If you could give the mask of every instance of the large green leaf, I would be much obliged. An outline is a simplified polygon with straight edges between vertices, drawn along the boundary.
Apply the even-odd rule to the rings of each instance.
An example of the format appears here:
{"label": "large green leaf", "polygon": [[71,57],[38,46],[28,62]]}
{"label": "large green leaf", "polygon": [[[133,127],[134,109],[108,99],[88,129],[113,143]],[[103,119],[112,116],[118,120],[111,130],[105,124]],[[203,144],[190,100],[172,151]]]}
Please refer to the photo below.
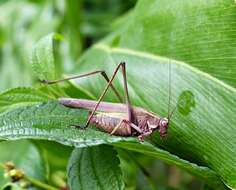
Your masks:
{"label": "large green leaf", "polygon": [[[128,50],[126,49],[112,48],[102,45],[97,45],[83,57],[78,70],[82,71],[100,68],[105,68],[111,74],[117,63],[123,60],[127,61],[127,67],[128,81],[131,97],[134,104],[148,109],[162,116],[167,116],[168,100],[168,96],[169,74],[168,63],[171,63],[171,96],[172,100],[171,107],[175,107],[178,102],[178,110],[175,112],[171,122],[168,139],[165,141],[161,141],[155,135],[151,140],[152,143],[163,147],[170,152],[195,163],[207,166],[211,168],[221,175],[225,183],[232,187],[236,187],[236,169],[234,166],[236,156],[235,137],[235,127],[236,120],[234,116],[236,112],[236,90],[209,75],[193,68],[183,63],[155,56],[145,53]],[[102,81],[95,81],[87,80],[80,84],[88,89],[97,96],[99,95],[98,89],[102,88]],[[95,61],[94,56],[99,64],[95,65],[89,64]],[[116,85],[123,84],[120,77]],[[111,96],[106,100],[112,100]]]}
{"label": "large green leaf", "polygon": [[119,27],[119,32],[112,38],[108,40],[108,44],[126,48],[139,50],[180,60],[185,62],[203,71],[208,73],[229,84],[236,87],[236,58],[235,54],[236,48],[235,44],[236,40],[236,34],[235,36],[236,26],[235,22],[236,16],[236,4],[234,0],[193,0],[189,1],[175,0],[153,0],[149,1],[145,0],[139,0],[134,11],[122,23]]}
{"label": "large green leaf", "polygon": [[2,114],[0,117],[0,137],[3,139],[9,139],[30,138],[41,139],[54,140],[58,142],[62,143],[66,145],[73,145],[77,147],[82,147],[90,145],[93,145],[120,140],[122,138],[117,138],[98,131],[91,129],[83,130],[75,129],[72,125],[82,125],[86,122],[88,114],[88,110],[70,109],[65,107],[61,105],[56,101],[50,101],[44,103],[28,106],[23,106]]}
{"label": "large green leaf", "polygon": [[119,190],[124,189],[124,184],[122,180],[122,175],[121,171],[119,167],[119,160],[117,156],[117,152],[110,146],[104,145],[94,147],[90,147],[78,149],[75,149],[72,153],[68,167],[68,178],[69,186],[71,190],[89,189],[108,190]]}

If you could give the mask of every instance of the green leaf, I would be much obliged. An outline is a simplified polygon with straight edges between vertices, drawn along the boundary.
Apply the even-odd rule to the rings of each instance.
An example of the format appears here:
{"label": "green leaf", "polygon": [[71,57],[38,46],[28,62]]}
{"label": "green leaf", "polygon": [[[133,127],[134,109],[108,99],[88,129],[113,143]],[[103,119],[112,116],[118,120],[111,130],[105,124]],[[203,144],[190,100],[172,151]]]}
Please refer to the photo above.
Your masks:
{"label": "green leaf", "polygon": [[[9,142],[1,142],[0,145],[0,150],[2,153],[0,156],[0,163],[11,162],[15,164],[17,168],[22,169],[26,175],[41,181],[45,182],[48,176],[46,163],[43,157],[37,147],[32,143],[30,141],[22,140],[23,141]],[[7,182],[10,182],[10,179],[5,179],[3,176],[3,170],[1,167],[0,174],[0,187],[4,186]]]}
{"label": "green leaf", "polygon": [[36,45],[33,50],[31,57],[31,62],[33,66],[33,70],[34,70],[36,76],[41,80],[51,80],[56,79],[56,78],[58,75],[56,71],[57,71],[56,62],[54,56],[54,41],[57,40],[61,40],[62,38],[62,36],[58,34],[49,34],[49,35],[41,39]]}
{"label": "green leaf", "polygon": [[[55,52],[57,51],[56,44],[54,44],[58,41],[63,39],[63,36],[54,33],[46,36],[40,39],[38,43],[37,43],[32,51],[31,56],[31,61],[33,69],[38,80],[43,82],[44,81],[49,81],[54,80],[59,78],[60,74],[60,69],[61,69]],[[57,97],[62,96],[66,96],[65,91],[57,86],[58,85],[48,85],[47,87],[45,83],[45,90],[48,90],[53,96]]]}
{"label": "green leaf", "polygon": [[117,148],[117,150],[120,162],[120,167],[122,171],[124,183],[125,183],[125,188],[126,190],[130,190],[135,189],[137,185],[136,185],[139,179],[137,179],[137,174],[139,166],[138,166],[137,162],[133,161],[131,157],[129,156],[132,155],[129,150],[128,152],[127,149],[121,150],[123,149]]}
{"label": "green leaf", "polygon": [[[161,146],[172,153],[200,165],[205,165],[217,172],[228,186],[235,189],[236,187],[236,174],[235,160],[236,156],[235,135],[235,127],[236,121],[234,116],[236,112],[235,101],[236,74],[235,53],[236,27],[235,23],[236,9],[235,1],[231,0],[214,0],[208,1],[196,0],[190,1],[152,0],[148,2],[140,0],[133,11],[127,18],[124,26],[122,26],[113,34],[107,38],[105,42],[108,47],[104,47],[104,51],[111,52],[135,50],[140,51],[147,52],[152,54],[165,56],[177,60],[182,61],[196,68],[196,69],[189,67],[190,71],[194,73],[194,77],[185,71],[182,64],[177,64],[178,68],[172,65],[171,78],[172,100],[179,102],[178,109],[179,113],[175,113],[173,120],[174,126],[170,126],[169,137],[166,142],[156,142]],[[118,59],[113,56],[109,56],[103,60],[106,62],[110,59],[111,64],[108,69],[108,62],[100,66],[109,70],[114,66],[113,62],[119,62],[122,60],[128,61],[128,76],[131,93],[134,91],[132,98],[134,104],[150,109],[155,112],[163,115],[163,107],[167,109],[167,105],[162,104],[166,101],[165,96],[162,91],[167,91],[168,83],[164,82],[169,76],[163,76],[163,72],[168,72],[168,69],[162,70],[159,67],[151,66],[147,60],[145,65],[143,60],[132,61],[131,64],[135,64],[135,66],[130,65],[130,60],[123,56]],[[89,60],[84,68],[88,69],[94,60]],[[92,55],[97,55],[97,52],[91,54],[87,53],[85,60]],[[119,47],[112,50],[109,47]],[[95,88],[90,85],[89,89]],[[156,139],[152,138],[155,144]]]}
{"label": "green leaf", "polygon": [[[160,141],[158,135],[153,135],[150,141],[157,146],[160,146],[174,154],[199,165],[206,166],[212,169],[221,176],[225,184],[232,187],[236,187],[236,168],[233,163],[236,161],[236,147],[234,147],[236,141],[234,137],[236,120],[234,116],[236,112],[236,90],[222,82],[184,63],[142,52],[139,52],[127,49],[115,48],[111,48],[103,44],[99,44],[85,54],[81,61],[77,70],[81,72],[105,68],[107,72],[111,75],[116,65],[123,59],[127,62],[127,76],[130,95],[133,104],[147,109],[163,117],[167,116],[169,92],[169,83],[171,84],[171,109],[178,105],[170,124],[169,130],[168,139],[164,141]],[[94,95],[98,97],[104,84],[101,80],[88,80],[80,82],[80,86],[90,90]],[[118,89],[122,89],[122,80],[120,75],[115,83]],[[114,96],[110,96],[105,99],[110,102],[115,100]],[[90,64],[95,62],[94,57],[96,57],[98,65]],[[169,82],[169,71],[172,80]],[[168,65],[171,64],[170,70]]]}
{"label": "green leaf", "polygon": [[61,144],[51,141],[44,141],[34,140],[34,143],[38,146],[40,151],[42,155],[44,155],[47,161],[47,166],[49,171],[50,171],[47,182],[52,186],[57,187],[65,187],[67,179],[66,178],[66,170],[69,158],[71,153],[73,149],[73,147],[68,146],[64,146]]}
{"label": "green leaf", "polygon": [[76,149],[73,151],[68,165],[68,178],[69,186],[71,190],[84,189],[99,189],[109,190],[124,189],[124,184],[122,179],[122,175],[121,171],[119,167],[119,160],[117,156],[117,152],[110,146],[105,145],[101,145],[101,146]]}
{"label": "green leaf", "polygon": [[119,27],[118,32],[113,38],[109,39],[107,43],[112,46],[114,39],[116,42],[116,47],[128,48],[168,57],[185,62],[205,72],[206,72],[232,86],[236,87],[236,66],[235,62],[236,58],[235,54],[236,48],[235,43],[236,37],[235,33],[236,29],[235,21],[236,11],[236,4],[234,0],[212,0],[208,1],[200,0],[185,1],[179,0],[152,0],[147,2],[144,0],[139,0],[134,11],[127,18],[125,23]]}
{"label": "green leaf", "polygon": [[36,141],[37,144],[41,149],[43,153],[44,154],[45,154],[47,158],[47,162],[49,163],[50,171],[50,172],[65,171],[69,157],[73,149],[72,147],[66,146],[62,146],[62,144],[57,143],[50,141]]}
{"label": "green leaf", "polygon": [[16,108],[21,106],[30,105],[37,103],[39,103],[53,98],[50,96],[38,90],[31,88],[26,88],[20,87],[22,88],[17,88],[11,89],[7,91],[0,94],[0,113],[4,111]]}
{"label": "green leaf", "polygon": [[0,138],[4,140],[5,139],[11,139],[32,138],[39,139],[54,140],[63,144],[68,145],[72,145],[78,147],[85,147],[91,145],[95,145],[112,142],[115,142],[126,138],[111,136],[107,134],[93,129],[95,128],[89,128],[85,130],[81,129],[77,129],[72,126],[83,126],[87,119],[89,111],[81,109],[74,109],[68,108],[60,104],[56,101],[50,101],[44,103],[28,106],[23,106],[2,114],[0,117]]}

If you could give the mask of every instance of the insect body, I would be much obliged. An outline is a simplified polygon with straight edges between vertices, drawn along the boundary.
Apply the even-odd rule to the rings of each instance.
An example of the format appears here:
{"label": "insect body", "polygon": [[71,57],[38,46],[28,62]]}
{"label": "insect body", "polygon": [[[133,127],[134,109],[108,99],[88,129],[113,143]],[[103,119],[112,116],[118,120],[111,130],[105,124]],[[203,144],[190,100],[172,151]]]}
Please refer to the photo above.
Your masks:
{"label": "insect body", "polygon": [[[133,122],[128,121],[126,110],[126,105],[124,104],[101,102],[98,108],[96,113],[92,115],[90,123],[95,125],[98,128],[108,133],[120,136],[138,136],[139,140],[143,141],[144,137],[151,135],[154,131],[159,130],[160,134],[162,138],[167,134],[168,120],[167,118],[163,118],[159,117],[154,114],[143,109],[138,107],[132,107],[133,118]],[[69,107],[91,110],[89,117],[90,117],[92,113],[92,109],[96,106],[97,102],[96,101],[80,99],[64,98],[60,98],[59,101],[62,104]]]}
{"label": "insect body", "polygon": [[[167,118],[163,118],[156,115],[141,108],[137,107],[132,107],[130,101],[128,91],[126,76],[126,70],[125,63],[122,62],[117,66],[110,80],[105,72],[106,71],[97,71],[60,80],[50,81],[41,81],[47,84],[52,84],[72,79],[79,78],[99,73],[104,77],[108,84],[101,95],[98,101],[93,101],[85,99],[59,98],[59,102],[65,106],[76,108],[85,109],[90,110],[87,121],[85,125],[85,129],[90,124],[94,124],[98,128],[108,133],[121,136],[138,136],[139,140],[143,141],[145,136],[150,136],[154,131],[159,130],[160,134],[162,138],[167,134],[167,130],[170,119],[172,115],[173,111],[169,114]],[[125,94],[126,104],[116,103],[102,102],[102,100],[110,86],[113,91],[120,101],[123,101],[119,93],[115,88],[112,83],[120,67],[122,70]],[[170,98],[169,101],[170,104]]]}

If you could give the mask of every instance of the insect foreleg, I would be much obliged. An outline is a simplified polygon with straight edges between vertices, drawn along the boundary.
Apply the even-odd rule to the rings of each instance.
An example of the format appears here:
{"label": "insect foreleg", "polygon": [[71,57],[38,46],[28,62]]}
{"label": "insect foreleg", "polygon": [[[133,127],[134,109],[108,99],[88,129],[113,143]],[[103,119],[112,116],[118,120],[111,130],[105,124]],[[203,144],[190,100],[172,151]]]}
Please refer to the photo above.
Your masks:
{"label": "insect foreleg", "polygon": [[142,134],[138,136],[138,138],[140,141],[144,141],[144,139],[147,135],[148,136],[152,134],[152,131],[147,131],[149,132],[142,133]]}

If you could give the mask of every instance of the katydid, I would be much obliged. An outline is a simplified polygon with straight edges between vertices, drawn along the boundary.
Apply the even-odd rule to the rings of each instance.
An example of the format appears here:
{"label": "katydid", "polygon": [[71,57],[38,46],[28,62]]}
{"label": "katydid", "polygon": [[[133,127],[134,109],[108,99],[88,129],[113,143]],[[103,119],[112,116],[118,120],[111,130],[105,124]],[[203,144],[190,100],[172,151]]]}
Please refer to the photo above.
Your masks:
{"label": "katydid", "polygon": [[[107,84],[98,101],[89,100],[85,99],[63,98],[59,98],[59,102],[63,105],[69,107],[75,108],[86,109],[90,111],[88,117],[87,121],[84,126],[76,125],[76,127],[81,128],[85,128],[89,126],[89,124],[94,124],[98,128],[104,131],[113,135],[122,136],[138,136],[139,141],[143,141],[145,136],[150,136],[154,131],[159,130],[161,138],[165,137],[167,133],[169,122],[174,110],[170,114],[168,105],[168,114],[167,118],[163,118],[145,110],[143,108],[135,107],[131,106],[131,102],[129,97],[127,84],[126,73],[126,67],[125,62],[121,62],[116,68],[110,80],[105,71],[96,71],[85,74],[67,78],[59,80],[49,81],[44,80],[43,83],[49,84],[53,84],[67,80],[75,79],[84,77],[100,73],[104,77],[107,82]],[[118,103],[102,102],[102,101],[110,86],[119,100],[123,100],[122,99],[119,93],[115,88],[112,83],[120,67],[122,71],[126,103]],[[170,96],[169,98],[169,105],[170,103]],[[169,94],[170,92],[170,86],[169,88]]]}

